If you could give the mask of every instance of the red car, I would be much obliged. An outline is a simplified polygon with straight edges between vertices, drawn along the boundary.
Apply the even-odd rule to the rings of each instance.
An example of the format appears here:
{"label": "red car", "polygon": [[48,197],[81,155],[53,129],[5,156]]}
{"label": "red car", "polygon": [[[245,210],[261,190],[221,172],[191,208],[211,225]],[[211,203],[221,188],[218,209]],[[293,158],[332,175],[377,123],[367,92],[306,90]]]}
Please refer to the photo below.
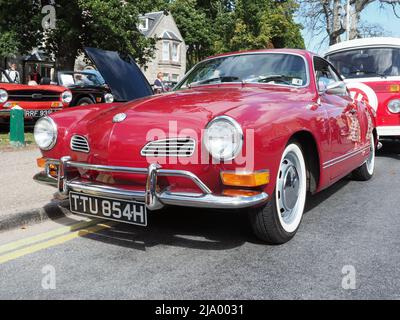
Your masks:
{"label": "red car", "polygon": [[53,85],[25,85],[13,83],[7,74],[4,69],[0,69],[0,123],[9,121],[11,108],[18,106],[25,110],[25,119],[36,119],[48,115],[53,112],[61,110],[69,105],[72,99],[72,94],[67,88]]}
{"label": "red car", "polygon": [[400,139],[400,38],[383,38],[371,38],[359,39],[348,41],[331,46],[328,51],[327,56],[329,60],[337,69],[341,74],[349,89],[353,98],[360,101],[363,100],[372,106],[376,113],[377,129],[379,137],[383,139],[390,138]]}
{"label": "red car", "polygon": [[[197,64],[176,87],[174,92],[134,100],[125,104],[99,105],[75,108],[40,119],[35,128],[35,138],[44,155],[37,162],[45,170],[34,177],[35,181],[57,187],[59,198],[69,198],[71,211],[75,213],[146,226],[147,215],[165,206],[180,206],[230,210],[233,215],[236,209],[247,210],[255,233],[259,238],[270,243],[283,243],[292,238],[298,229],[303,215],[307,193],[315,193],[324,189],[350,173],[358,180],[368,180],[373,176],[377,138],[373,110],[364,102],[353,102],[345,85],[329,62],[307,51],[282,49],[227,54],[210,58]],[[133,73],[128,79],[132,79],[138,75]],[[128,72],[128,64],[123,69]]]}

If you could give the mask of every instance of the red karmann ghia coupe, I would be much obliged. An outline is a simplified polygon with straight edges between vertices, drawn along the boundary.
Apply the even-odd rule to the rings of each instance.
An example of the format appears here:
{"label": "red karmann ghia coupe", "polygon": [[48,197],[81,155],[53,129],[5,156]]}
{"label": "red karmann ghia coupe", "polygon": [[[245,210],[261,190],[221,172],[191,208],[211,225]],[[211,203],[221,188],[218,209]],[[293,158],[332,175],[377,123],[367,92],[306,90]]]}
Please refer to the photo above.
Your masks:
{"label": "red karmann ghia coupe", "polygon": [[58,187],[58,197],[70,199],[71,212],[134,224],[147,225],[147,210],[154,211],[166,205],[226,209],[247,209],[256,236],[267,242],[281,244],[292,238],[298,229],[303,215],[307,192],[317,193],[350,173],[358,180],[369,180],[374,172],[377,137],[373,110],[363,102],[353,102],[345,84],[329,62],[309,52],[300,50],[264,50],[229,54],[210,58],[197,64],[175,88],[174,92],[135,100],[124,104],[86,106],[60,112],[39,120],[35,129],[35,138],[44,155],[37,163],[46,169],[34,177],[35,181]]}
{"label": "red karmann ghia coupe", "polygon": [[10,118],[10,110],[14,107],[18,106],[24,109],[26,119],[36,119],[48,115],[53,112],[61,110],[65,107],[68,107],[72,99],[72,92],[65,87],[53,85],[28,85],[13,83],[12,81],[4,70],[0,68],[0,122],[8,122]]}

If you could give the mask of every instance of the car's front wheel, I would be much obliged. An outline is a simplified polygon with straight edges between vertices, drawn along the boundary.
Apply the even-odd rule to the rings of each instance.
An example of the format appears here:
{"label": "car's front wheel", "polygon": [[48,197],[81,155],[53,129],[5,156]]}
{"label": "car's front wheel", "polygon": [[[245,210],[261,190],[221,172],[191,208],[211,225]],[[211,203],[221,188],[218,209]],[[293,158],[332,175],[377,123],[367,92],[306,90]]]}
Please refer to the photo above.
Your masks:
{"label": "car's front wheel", "polygon": [[290,142],[284,150],[281,160],[278,172],[275,190],[269,202],[264,207],[251,209],[249,215],[252,227],[256,236],[260,239],[271,244],[282,244],[290,240],[296,234],[302,219],[306,200],[307,190],[307,183],[306,164],[303,151],[300,145],[296,142]]}
{"label": "car's front wheel", "polygon": [[84,97],[80,99],[79,100],[76,105],[79,106],[84,106],[89,105],[94,103],[91,99],[87,97]]}

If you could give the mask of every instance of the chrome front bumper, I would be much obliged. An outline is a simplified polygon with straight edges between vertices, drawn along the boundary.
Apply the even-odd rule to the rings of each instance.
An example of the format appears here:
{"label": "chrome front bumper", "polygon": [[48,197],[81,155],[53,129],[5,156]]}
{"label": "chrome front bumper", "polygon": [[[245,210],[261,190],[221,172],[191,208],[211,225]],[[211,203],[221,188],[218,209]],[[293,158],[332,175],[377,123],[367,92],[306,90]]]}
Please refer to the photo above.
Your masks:
{"label": "chrome front bumper", "polygon": [[[163,169],[159,166],[155,164],[151,164],[148,168],[138,168],[95,165],[71,161],[69,157],[64,157],[59,160],[47,160],[45,171],[39,173],[34,176],[34,180],[39,183],[59,188],[57,197],[67,199],[70,191],[78,192],[96,196],[110,197],[120,199],[144,202],[149,210],[157,210],[167,205],[190,207],[212,208],[217,209],[238,209],[258,206],[264,204],[268,199],[268,195],[264,192],[260,192],[250,196],[229,196],[213,194],[211,190],[195,175],[188,171]],[[118,188],[108,185],[92,182],[88,182],[77,179],[68,179],[68,170],[72,168],[83,169],[104,172],[113,172],[143,175],[147,176],[145,191],[140,191]],[[167,190],[162,191],[158,191],[157,182],[157,177],[178,177],[188,179],[195,183],[201,192],[197,193],[181,193],[171,192]],[[51,176],[49,172],[49,164],[53,164],[58,166],[58,179]]]}

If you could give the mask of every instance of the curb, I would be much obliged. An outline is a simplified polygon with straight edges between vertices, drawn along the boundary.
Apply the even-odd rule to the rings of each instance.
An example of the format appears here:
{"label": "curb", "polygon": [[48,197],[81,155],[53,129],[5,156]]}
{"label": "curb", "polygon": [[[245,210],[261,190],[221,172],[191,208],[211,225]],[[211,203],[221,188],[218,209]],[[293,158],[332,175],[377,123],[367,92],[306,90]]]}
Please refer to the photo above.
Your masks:
{"label": "curb", "polygon": [[29,210],[30,211],[21,212],[10,214],[0,218],[0,233],[3,232],[8,231],[43,222],[49,220],[53,220],[67,216],[69,214],[67,209],[62,207],[67,203],[64,201],[53,201],[42,208]]}

